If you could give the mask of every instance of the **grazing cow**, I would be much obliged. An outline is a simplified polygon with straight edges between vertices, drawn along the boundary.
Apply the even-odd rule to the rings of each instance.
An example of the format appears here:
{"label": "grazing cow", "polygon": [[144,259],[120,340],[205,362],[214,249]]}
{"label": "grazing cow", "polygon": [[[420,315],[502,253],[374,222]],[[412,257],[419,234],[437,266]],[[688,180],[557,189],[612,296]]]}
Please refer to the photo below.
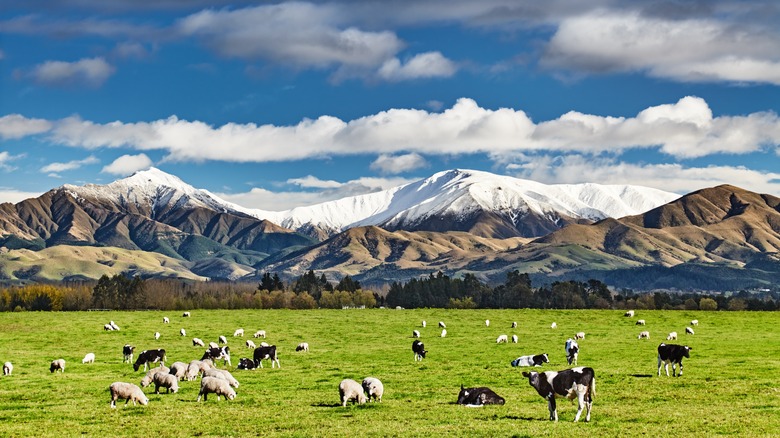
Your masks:
{"label": "grazing cow", "polygon": [[183,312],[182,317],[189,317],[191,316],[190,312]]}
{"label": "grazing cow", "polygon": [[552,322],[550,326],[551,329],[555,329],[557,328],[557,324],[556,322]]}
{"label": "grazing cow", "polygon": [[628,310],[630,311],[626,311],[624,314],[625,317],[634,317],[635,313],[635,311],[633,310]]}
{"label": "grazing cow", "polygon": [[578,410],[574,422],[579,421],[583,408],[587,409],[585,421],[589,422],[593,398],[595,394],[595,371],[589,367],[579,367],[560,371],[547,371],[542,373],[532,372],[523,372],[523,376],[529,378],[529,384],[537,390],[538,394],[547,400],[551,421],[558,421],[555,398],[565,398],[571,400],[577,397],[578,401]]}
{"label": "grazing cow", "polygon": [[307,352],[309,351],[309,347],[308,343],[304,342],[297,344],[295,351],[302,351]]}
{"label": "grazing cow", "polygon": [[166,353],[164,349],[160,349],[154,350],[145,350],[139,354],[137,359],[133,365],[134,371],[138,371],[141,365],[143,365],[145,371],[154,363],[160,362],[161,365],[164,365],[165,355]]}
{"label": "grazing cow", "polygon": [[568,365],[577,365],[577,363],[579,348],[577,343],[574,339],[568,338],[565,344],[565,349],[567,361]]}
{"label": "grazing cow", "polygon": [[502,405],[505,403],[505,399],[497,394],[489,388],[485,387],[465,388],[461,384],[461,389],[458,396],[457,404],[465,405],[469,407],[480,407],[484,405],[493,404]]}
{"label": "grazing cow", "polygon": [[650,332],[648,331],[643,331],[641,332],[640,332],[637,339],[649,339],[650,337]]}
{"label": "grazing cow", "polygon": [[264,330],[258,330],[258,331],[254,333],[253,337],[256,338],[263,337],[261,338],[266,338],[266,331]]}
{"label": "grazing cow", "polygon": [[518,337],[516,334],[513,334],[512,337],[512,343],[518,343],[519,338]]}
{"label": "grazing cow", "polygon": [[487,328],[488,326],[489,328],[490,322],[489,320],[485,320],[485,324]]}
{"label": "grazing cow", "polygon": [[235,329],[233,336],[235,337],[239,337],[237,336],[243,337],[244,335],[244,329],[240,328],[236,330]]}
{"label": "grazing cow", "polygon": [[685,332],[687,334],[694,335],[694,330],[690,327],[686,327]]}
{"label": "grazing cow", "polygon": [[220,335],[218,339],[218,342],[221,344],[227,344],[227,340],[225,336],[221,335]]}
{"label": "grazing cow", "polygon": [[499,336],[498,337],[496,340],[496,343],[508,343],[508,336],[505,334],[503,334]]}
{"label": "grazing cow", "polygon": [[646,321],[644,319],[640,319],[636,321],[635,325],[644,325],[642,326],[646,325]]}
{"label": "grazing cow", "polygon": [[515,321],[513,321],[511,325],[511,328],[516,328],[517,326],[517,322]]}
{"label": "grazing cow", "polygon": [[663,363],[667,376],[669,376],[668,370],[670,362],[672,365],[673,376],[675,376],[675,365],[679,365],[679,372],[676,376],[682,376],[683,370],[683,366],[682,361],[683,357],[690,357],[691,347],[674,344],[669,344],[661,343],[658,348],[658,376],[661,376],[661,367]]}
{"label": "grazing cow", "polygon": [[279,360],[277,356],[277,349],[275,345],[271,345],[269,346],[263,346],[259,347],[254,350],[254,361],[256,365],[263,369],[262,360],[269,359],[272,363],[272,369],[277,365],[281,368]]}
{"label": "grazing cow", "polygon": [[257,367],[254,361],[248,358],[240,358],[239,361],[239,365],[238,363],[237,369],[247,370],[251,370],[257,368]]}
{"label": "grazing cow", "polygon": [[693,319],[695,320],[691,320],[690,325],[694,326],[698,326],[699,322],[697,319]]}
{"label": "grazing cow", "polygon": [[128,363],[133,362],[134,355],[134,351],[135,347],[130,345],[131,344],[127,344],[123,346],[123,363]]}
{"label": "grazing cow", "polygon": [[413,337],[415,338],[419,338],[420,336],[420,332],[417,330],[413,330]]}
{"label": "grazing cow", "polygon": [[224,347],[210,348],[206,349],[203,356],[200,360],[211,359],[215,364],[218,359],[223,359],[224,363],[231,365],[230,355],[230,351],[229,347],[225,346]]}
{"label": "grazing cow", "polygon": [[441,320],[438,324],[440,328],[446,328],[446,326],[444,322],[442,321]]}
{"label": "grazing cow", "polygon": [[574,339],[576,340],[580,339],[584,339],[585,337],[585,332],[577,332]]}
{"label": "grazing cow", "polygon": [[415,340],[412,344],[412,349],[414,353],[415,362],[416,361],[422,361],[427,353],[427,350],[424,349],[424,345],[421,341],[417,340]]}
{"label": "grazing cow", "polygon": [[547,353],[537,355],[528,355],[519,357],[511,362],[511,366],[515,367],[536,366],[536,367],[540,366],[544,363],[550,363]]}
{"label": "grazing cow", "polygon": [[442,329],[441,335],[439,336],[443,337],[441,338],[446,337],[447,333],[447,330],[446,329]]}
{"label": "grazing cow", "polygon": [[163,317],[163,323],[166,324],[170,323],[170,321],[168,317]]}
{"label": "grazing cow", "polygon": [[245,342],[247,348],[254,349],[256,348],[256,346],[254,342],[250,340],[247,339]]}
{"label": "grazing cow", "polygon": [[668,336],[667,335],[667,340],[677,340],[677,332],[670,332]]}

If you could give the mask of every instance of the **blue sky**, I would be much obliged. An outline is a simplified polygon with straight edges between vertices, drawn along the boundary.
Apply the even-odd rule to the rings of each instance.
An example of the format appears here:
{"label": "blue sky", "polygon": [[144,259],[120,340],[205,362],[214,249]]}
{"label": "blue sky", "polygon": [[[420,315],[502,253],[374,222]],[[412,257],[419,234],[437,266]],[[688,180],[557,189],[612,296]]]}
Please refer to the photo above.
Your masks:
{"label": "blue sky", "polygon": [[279,210],[392,187],[452,168],[477,169],[550,183],[640,184],[680,193],[725,183],[780,196],[780,34],[780,5],[771,1],[516,1],[494,0],[256,2],[189,0],[69,0],[33,0],[0,4],[0,201],[15,202],[64,184],[107,183],[152,165],[246,207]]}

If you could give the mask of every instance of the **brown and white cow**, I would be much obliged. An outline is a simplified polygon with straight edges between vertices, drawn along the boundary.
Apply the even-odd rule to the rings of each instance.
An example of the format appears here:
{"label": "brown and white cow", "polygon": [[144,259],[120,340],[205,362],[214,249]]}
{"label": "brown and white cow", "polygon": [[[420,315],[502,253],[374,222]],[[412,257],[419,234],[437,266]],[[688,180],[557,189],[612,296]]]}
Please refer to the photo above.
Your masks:
{"label": "brown and white cow", "polygon": [[574,422],[579,421],[583,408],[587,409],[585,421],[589,422],[593,398],[595,394],[595,371],[589,367],[577,367],[560,371],[547,371],[542,373],[534,372],[523,372],[523,376],[529,378],[529,384],[537,390],[538,394],[547,400],[551,421],[558,421],[555,398],[578,399],[578,410]]}

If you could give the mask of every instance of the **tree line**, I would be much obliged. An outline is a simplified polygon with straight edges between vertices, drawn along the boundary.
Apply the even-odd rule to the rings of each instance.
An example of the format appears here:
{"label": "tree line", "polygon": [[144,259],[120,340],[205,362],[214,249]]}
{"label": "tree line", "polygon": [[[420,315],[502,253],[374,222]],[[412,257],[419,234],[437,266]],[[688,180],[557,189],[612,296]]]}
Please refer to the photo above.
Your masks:
{"label": "tree line", "polygon": [[768,291],[757,293],[743,291],[729,296],[722,294],[676,293],[663,292],[635,293],[630,290],[612,291],[601,281],[560,281],[534,288],[528,275],[517,271],[509,272],[504,283],[492,287],[470,274],[455,279],[440,272],[421,278],[391,283],[386,294],[362,288],[359,282],[347,275],[335,284],[322,275],[318,276],[311,270],[286,285],[277,274],[264,273],[259,284],[240,282],[195,282],[166,279],[144,279],[119,275],[101,277],[96,283],[58,284],[35,284],[0,289],[0,311],[70,311],[96,309],[119,310],[256,309],[299,309],[360,307],[449,308],[625,309],[732,310],[780,310],[780,293]]}

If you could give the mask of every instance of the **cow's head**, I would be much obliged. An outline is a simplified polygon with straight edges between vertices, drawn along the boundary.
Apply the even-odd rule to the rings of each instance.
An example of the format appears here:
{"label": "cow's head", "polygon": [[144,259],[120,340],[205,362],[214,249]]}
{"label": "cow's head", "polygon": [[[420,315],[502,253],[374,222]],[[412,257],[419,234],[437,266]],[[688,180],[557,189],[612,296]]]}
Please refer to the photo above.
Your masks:
{"label": "cow's head", "polygon": [[468,397],[470,392],[461,385],[461,389],[458,396],[457,404],[465,404],[465,402]]}
{"label": "cow's head", "polygon": [[542,362],[544,363],[548,363],[550,362],[547,353],[544,353],[540,356],[542,356]]}
{"label": "cow's head", "polygon": [[137,362],[133,364],[134,371],[138,371],[140,366],[140,364],[141,363]]}
{"label": "cow's head", "polygon": [[690,356],[689,354],[692,349],[691,347],[685,346],[683,348],[683,353],[684,357],[690,358]]}
{"label": "cow's head", "polygon": [[522,373],[523,376],[528,378],[529,380],[529,384],[533,387],[538,389],[539,381],[539,373],[535,372],[527,372],[527,371]]}

